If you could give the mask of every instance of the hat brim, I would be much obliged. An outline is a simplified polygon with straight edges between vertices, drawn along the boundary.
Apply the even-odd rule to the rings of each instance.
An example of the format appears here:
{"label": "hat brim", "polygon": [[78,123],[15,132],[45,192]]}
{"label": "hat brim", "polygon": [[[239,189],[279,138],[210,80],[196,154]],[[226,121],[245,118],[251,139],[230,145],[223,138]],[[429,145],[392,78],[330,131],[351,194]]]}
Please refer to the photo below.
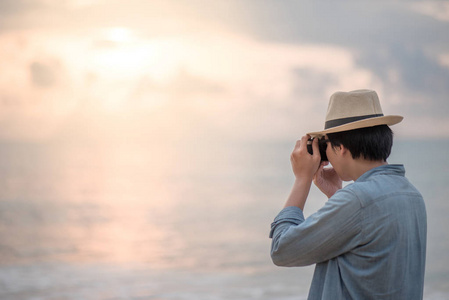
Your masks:
{"label": "hat brim", "polygon": [[334,127],[321,131],[306,133],[313,137],[318,137],[326,135],[324,134],[339,132],[352,130],[361,128],[370,127],[381,125],[390,125],[388,126],[394,125],[402,121],[404,117],[397,115],[390,115],[388,116],[376,117],[357,121]]}

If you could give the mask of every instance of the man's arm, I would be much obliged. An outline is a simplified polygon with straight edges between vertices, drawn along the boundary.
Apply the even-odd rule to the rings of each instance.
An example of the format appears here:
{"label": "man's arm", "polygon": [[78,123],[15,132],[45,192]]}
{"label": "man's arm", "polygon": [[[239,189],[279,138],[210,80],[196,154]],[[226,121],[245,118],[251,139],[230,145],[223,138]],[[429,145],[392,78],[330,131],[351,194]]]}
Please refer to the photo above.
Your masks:
{"label": "man's arm", "polygon": [[286,207],[277,216],[271,226],[270,238],[272,238],[271,255],[273,262],[279,266],[304,266],[325,261],[349,251],[360,244],[363,217],[360,203],[354,194],[345,190],[341,190],[328,200],[324,206],[318,211],[305,219],[302,210],[295,206]]}
{"label": "man's arm", "polygon": [[295,177],[295,181],[290,194],[285,204],[285,207],[295,206],[303,210],[308,196],[313,178],[320,164],[320,157],[318,143],[318,139],[315,138],[312,143],[313,155],[310,155],[307,150],[307,140],[311,137],[307,135],[301,138],[296,144],[291,156],[291,164]]}
{"label": "man's arm", "polygon": [[[304,207],[310,190],[312,179],[324,193],[330,197],[341,187],[341,181],[333,169],[323,170],[325,163],[320,164],[320,158],[317,138],[312,141],[313,156],[307,152],[307,140],[311,137],[307,135],[298,140],[291,156],[292,169],[295,175],[295,181],[284,208],[276,218],[272,225],[270,236],[273,240],[271,254],[274,264],[281,266],[302,266],[329,259],[345,250],[353,241],[360,229],[358,225],[358,211],[359,207],[351,205],[350,196],[338,201],[330,201],[318,212],[305,221],[303,214]],[[329,179],[331,184],[325,186]]]}

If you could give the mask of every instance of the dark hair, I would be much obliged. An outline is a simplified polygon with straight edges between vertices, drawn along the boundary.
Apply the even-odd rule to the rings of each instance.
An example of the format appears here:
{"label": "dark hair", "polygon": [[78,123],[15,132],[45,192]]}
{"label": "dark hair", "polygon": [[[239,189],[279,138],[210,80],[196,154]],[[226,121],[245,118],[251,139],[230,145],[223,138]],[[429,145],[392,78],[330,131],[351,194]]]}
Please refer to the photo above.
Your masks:
{"label": "dark hair", "polygon": [[380,126],[369,127],[334,133],[326,134],[333,148],[342,145],[350,151],[354,159],[361,157],[368,160],[375,161],[381,160],[386,161],[391,152],[393,141],[393,131],[386,125],[378,125]]}

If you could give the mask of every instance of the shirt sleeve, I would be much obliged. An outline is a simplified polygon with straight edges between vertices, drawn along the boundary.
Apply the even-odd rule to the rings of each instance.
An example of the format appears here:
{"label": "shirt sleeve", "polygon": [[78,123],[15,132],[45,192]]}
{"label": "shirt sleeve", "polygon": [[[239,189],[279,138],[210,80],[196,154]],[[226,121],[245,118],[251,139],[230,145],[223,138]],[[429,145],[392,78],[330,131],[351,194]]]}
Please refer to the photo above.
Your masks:
{"label": "shirt sleeve", "polygon": [[361,205],[354,193],[343,189],[334,194],[319,211],[304,219],[303,213],[301,209],[297,207],[287,207],[282,210],[275,219],[271,226],[270,237],[272,239],[271,252],[271,256],[274,263],[279,266],[304,266],[325,261],[349,251],[359,245],[361,230]]}

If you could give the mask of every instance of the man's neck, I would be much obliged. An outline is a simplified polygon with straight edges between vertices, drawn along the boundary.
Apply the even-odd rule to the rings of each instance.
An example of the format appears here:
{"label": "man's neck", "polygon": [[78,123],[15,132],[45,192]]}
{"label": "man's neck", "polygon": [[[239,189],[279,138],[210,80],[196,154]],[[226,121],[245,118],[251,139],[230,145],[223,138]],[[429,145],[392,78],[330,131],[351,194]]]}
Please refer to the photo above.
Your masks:
{"label": "man's neck", "polygon": [[354,181],[356,180],[362,175],[368,171],[372,169],[383,165],[389,164],[385,161],[373,161],[362,159],[358,158],[360,159],[353,160],[353,163],[351,167],[351,176]]}

